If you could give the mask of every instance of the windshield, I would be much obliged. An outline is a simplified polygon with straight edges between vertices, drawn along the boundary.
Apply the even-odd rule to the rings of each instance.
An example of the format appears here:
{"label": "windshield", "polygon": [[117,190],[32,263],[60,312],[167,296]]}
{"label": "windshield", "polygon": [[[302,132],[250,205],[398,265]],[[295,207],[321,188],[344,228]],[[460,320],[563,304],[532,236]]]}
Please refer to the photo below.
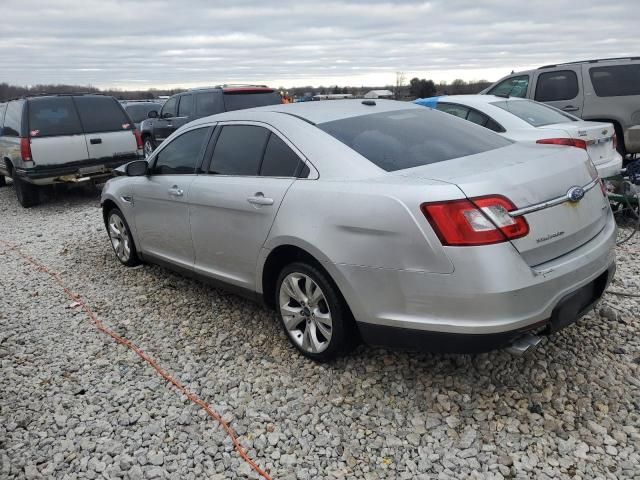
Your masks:
{"label": "windshield", "polygon": [[283,102],[279,93],[274,91],[266,92],[258,91],[256,92],[225,92],[224,99],[225,107],[226,111],[230,111],[256,107],[280,104]]}
{"label": "windshield", "polygon": [[142,103],[137,104],[125,104],[124,107],[126,111],[131,118],[134,123],[139,123],[148,118],[148,113],[153,110],[158,112],[162,109],[162,105],[155,103]]}
{"label": "windshield", "polygon": [[556,109],[543,104],[527,100],[516,100],[514,101],[506,100],[502,101],[492,102],[491,105],[498,107],[514,115],[533,126],[537,127],[572,121],[576,121],[579,119],[571,115],[566,114]]}
{"label": "windshield", "polygon": [[393,171],[415,167],[480,153],[510,145],[511,141],[491,132],[484,128],[448,114],[425,108],[419,109],[402,110],[364,115],[318,124],[318,127],[342,142],[379,167],[387,171]]}

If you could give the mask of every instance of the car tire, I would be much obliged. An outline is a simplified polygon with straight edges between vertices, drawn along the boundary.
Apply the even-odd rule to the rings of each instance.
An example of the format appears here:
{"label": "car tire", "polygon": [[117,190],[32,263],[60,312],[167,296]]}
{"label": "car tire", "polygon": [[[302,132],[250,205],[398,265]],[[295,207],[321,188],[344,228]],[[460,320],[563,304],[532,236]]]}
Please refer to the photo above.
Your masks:
{"label": "car tire", "polygon": [[337,288],[326,274],[316,267],[305,262],[295,262],[286,266],[281,272],[277,280],[275,296],[276,307],[281,324],[290,341],[301,354],[315,361],[322,362],[329,361],[349,351],[354,338],[353,318],[345,301]]}
{"label": "car tire", "polygon": [[148,135],[144,137],[143,142],[143,148],[144,158],[148,158],[155,149],[156,145],[152,137]]}
{"label": "car tire", "polygon": [[140,264],[141,262],[138,256],[134,241],[128,224],[121,211],[117,208],[113,208],[108,213],[106,226],[110,241],[115,254],[119,261],[125,266],[132,267]]}
{"label": "car tire", "polygon": [[40,201],[40,191],[39,187],[23,180],[20,178],[14,175],[13,182],[17,198],[22,207],[27,208],[37,205]]}
{"label": "car tire", "polygon": [[1,175],[0,176],[0,187],[2,187],[6,186],[6,180],[5,176]]}

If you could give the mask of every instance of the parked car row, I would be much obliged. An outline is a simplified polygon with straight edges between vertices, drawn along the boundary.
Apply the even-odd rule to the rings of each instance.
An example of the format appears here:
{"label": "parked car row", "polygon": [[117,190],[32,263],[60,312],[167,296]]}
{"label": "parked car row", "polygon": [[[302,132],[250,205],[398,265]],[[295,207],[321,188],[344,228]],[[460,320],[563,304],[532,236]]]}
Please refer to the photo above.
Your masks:
{"label": "parked car row", "polygon": [[[141,102],[121,104],[111,97],[84,95],[33,97],[0,104],[2,175],[13,176],[19,200],[25,207],[36,203],[36,185],[62,181],[82,182],[117,173],[103,188],[101,202],[105,227],[118,261],[127,266],[149,261],[216,284],[273,306],[291,343],[306,357],[325,362],[349,350],[356,342],[434,351],[473,352],[505,347],[522,353],[546,336],[574,323],[599,300],[614,274],[616,227],[601,178],[619,171],[622,158],[616,151],[624,137],[624,152],[634,147],[636,113],[627,124],[606,116],[589,123],[555,106],[527,99],[531,86],[521,78],[509,80],[511,89],[478,96],[446,96],[410,103],[374,99],[282,104],[279,93],[264,86],[230,85],[188,91],[170,97],[158,110]],[[604,97],[603,90],[582,78],[593,73],[591,64],[580,64],[581,114],[589,111],[589,86]],[[550,68],[531,74],[535,92],[544,90]],[[598,67],[618,67],[616,62],[591,62]],[[565,73],[579,68],[558,66]],[[141,121],[138,133],[133,118]]]}
{"label": "parked car row", "polygon": [[482,92],[493,95],[527,98],[542,102],[586,120],[613,124],[617,134],[619,152],[623,155],[640,153],[640,57],[613,59],[602,59],[543,66],[538,69],[514,73],[500,80]]}

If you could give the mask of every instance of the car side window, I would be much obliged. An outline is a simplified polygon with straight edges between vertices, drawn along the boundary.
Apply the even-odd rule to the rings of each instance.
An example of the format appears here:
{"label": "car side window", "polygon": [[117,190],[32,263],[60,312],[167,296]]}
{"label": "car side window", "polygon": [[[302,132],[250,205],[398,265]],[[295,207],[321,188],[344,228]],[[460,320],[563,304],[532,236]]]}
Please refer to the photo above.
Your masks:
{"label": "car side window", "polygon": [[506,79],[499,83],[488,92],[488,94],[524,98],[526,98],[529,81],[529,75],[518,75]]}
{"label": "car side window", "polygon": [[213,152],[209,173],[223,175],[246,176],[258,176],[261,162],[270,133],[268,129],[262,127],[250,125],[227,125],[222,127]]}
{"label": "car side window", "polygon": [[471,110],[470,108],[468,116],[467,114],[467,120],[472,122],[481,126],[485,126],[489,118],[488,116],[482,113],[472,109]]}
{"label": "car side window", "polygon": [[7,106],[2,134],[5,136],[19,137],[22,129],[21,126],[23,106],[23,101],[12,101],[14,102],[9,102]]}
{"label": "car side window", "polygon": [[181,117],[190,116],[193,112],[193,95],[189,94],[190,95],[181,95],[180,100],[178,112],[178,116]]}
{"label": "car side window", "polygon": [[197,162],[209,129],[209,127],[191,130],[173,139],[156,154],[155,161],[150,173],[155,175],[194,174]]}
{"label": "car side window", "polygon": [[168,99],[164,105],[161,111],[161,118],[175,117],[177,112],[177,104],[178,96]]}
{"label": "car side window", "polygon": [[299,156],[277,135],[271,132],[264,154],[260,170],[260,176],[285,177],[294,177],[301,170],[303,163]]}
{"label": "car side window", "polygon": [[564,70],[544,73],[539,75],[536,86],[535,100],[542,102],[569,100],[575,98],[579,92],[578,80],[575,72],[571,70]]}
{"label": "car side window", "polygon": [[489,117],[487,122],[484,126],[489,129],[499,133],[503,133],[507,131],[501,125],[491,118],[490,119]]}
{"label": "car side window", "polygon": [[218,113],[221,111],[217,104],[217,97],[214,93],[208,92],[204,92],[195,95],[196,110],[200,116],[206,116]]}
{"label": "car side window", "polygon": [[469,111],[469,109],[464,106],[446,103],[438,103],[436,107],[437,110],[465,119]]}

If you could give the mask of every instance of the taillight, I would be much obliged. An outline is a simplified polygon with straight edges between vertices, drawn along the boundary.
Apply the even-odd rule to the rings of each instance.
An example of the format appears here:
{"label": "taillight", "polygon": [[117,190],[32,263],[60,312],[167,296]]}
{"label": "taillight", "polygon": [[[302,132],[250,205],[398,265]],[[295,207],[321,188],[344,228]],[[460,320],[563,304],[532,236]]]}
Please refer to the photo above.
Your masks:
{"label": "taillight", "polygon": [[612,141],[613,149],[616,150],[617,150],[618,144],[617,134],[615,132],[612,136]]}
{"label": "taillight", "polygon": [[586,150],[587,146],[586,142],[580,139],[566,138],[551,138],[547,139],[541,139],[536,141],[536,143],[541,144],[550,144],[557,145],[570,146],[580,148]]}
{"label": "taillight", "polygon": [[496,195],[460,200],[427,203],[421,204],[421,210],[444,246],[468,246],[485,245],[499,243],[523,237],[529,233],[529,226],[523,216],[511,217],[508,213],[516,209],[515,205],[505,197]]}
{"label": "taillight", "polygon": [[21,138],[20,144],[21,154],[22,161],[27,162],[33,161],[29,138]]}
{"label": "taillight", "polygon": [[137,149],[143,149],[143,143],[142,138],[140,132],[136,129],[134,127],[133,132],[134,136],[135,136],[137,147]]}

